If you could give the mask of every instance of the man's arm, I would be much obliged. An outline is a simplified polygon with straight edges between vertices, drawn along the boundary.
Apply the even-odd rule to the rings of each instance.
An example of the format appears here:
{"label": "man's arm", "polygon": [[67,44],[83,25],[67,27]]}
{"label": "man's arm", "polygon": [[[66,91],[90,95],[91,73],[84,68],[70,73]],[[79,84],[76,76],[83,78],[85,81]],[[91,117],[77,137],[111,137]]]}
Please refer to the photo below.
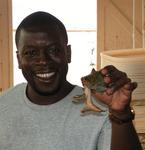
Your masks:
{"label": "man's arm", "polygon": [[127,74],[119,70],[113,66],[105,66],[101,71],[102,75],[104,76],[104,80],[106,84],[106,89],[103,93],[95,92],[97,91],[92,91],[95,96],[101,101],[107,105],[108,105],[109,111],[110,112],[109,117],[112,124],[112,133],[111,150],[142,150],[140,142],[132,121],[134,118],[130,105],[131,101],[132,93],[137,86],[137,82],[132,82],[130,78],[128,78]]}
{"label": "man's arm", "polygon": [[112,121],[112,137],[111,146],[111,150],[142,150],[140,142],[137,134],[133,124],[132,121],[126,123],[120,124],[118,124]]}
{"label": "man's arm", "polygon": [[141,146],[136,130],[134,126],[133,121],[135,117],[135,113],[133,109],[129,106],[122,112],[118,112],[111,110],[110,111],[109,117],[112,124],[112,137],[111,150],[130,150],[142,150]]}

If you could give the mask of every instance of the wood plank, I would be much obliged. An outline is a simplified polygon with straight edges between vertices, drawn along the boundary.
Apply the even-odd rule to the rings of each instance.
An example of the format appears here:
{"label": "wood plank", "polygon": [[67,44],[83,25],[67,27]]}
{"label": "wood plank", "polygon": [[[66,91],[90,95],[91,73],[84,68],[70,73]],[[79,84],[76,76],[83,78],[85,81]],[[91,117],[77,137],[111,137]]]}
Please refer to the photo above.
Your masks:
{"label": "wood plank", "polygon": [[[117,5],[114,4],[112,0],[109,4],[107,10],[110,11],[106,13],[111,15],[110,16],[114,17],[111,19],[114,21],[116,21],[117,25],[116,23],[117,28],[120,28],[120,31],[118,36],[122,35],[123,33],[124,32],[126,36],[127,34],[130,35],[131,41],[132,43],[133,39],[132,35],[133,29],[132,18],[129,18],[125,15],[127,14],[122,13],[124,12],[120,10],[118,6],[117,8]],[[136,26],[135,31],[136,31],[135,34],[136,47],[140,46],[139,47],[143,46],[141,44],[142,37],[141,33]],[[127,42],[127,37],[124,37],[124,40],[127,44],[126,40]],[[132,8],[132,6],[129,7]],[[123,40],[123,38],[120,39]],[[127,31],[125,32],[123,31]],[[126,48],[125,46],[124,48]],[[118,26],[119,25],[121,26]],[[114,31],[114,28],[113,29]],[[112,30],[111,31],[112,33]]]}
{"label": "wood plank", "polygon": [[[105,39],[104,35],[105,31],[104,31],[105,13],[104,14],[105,10],[105,0],[101,0],[97,0],[97,58],[96,56],[97,60],[96,59],[97,68],[95,69],[100,69],[101,65],[101,59],[100,54],[103,50],[104,52],[105,47],[104,49],[105,44],[104,43]],[[106,0],[107,1],[109,0]]]}
{"label": "wood plank", "polygon": [[0,23],[1,27],[0,34],[0,57],[2,64],[1,66],[2,78],[3,76],[2,81],[3,81],[2,85],[2,89],[4,90],[8,88],[12,85],[13,77],[13,66],[12,57],[13,59],[12,48],[12,15],[11,0],[0,0],[0,7],[1,5],[0,14]]}

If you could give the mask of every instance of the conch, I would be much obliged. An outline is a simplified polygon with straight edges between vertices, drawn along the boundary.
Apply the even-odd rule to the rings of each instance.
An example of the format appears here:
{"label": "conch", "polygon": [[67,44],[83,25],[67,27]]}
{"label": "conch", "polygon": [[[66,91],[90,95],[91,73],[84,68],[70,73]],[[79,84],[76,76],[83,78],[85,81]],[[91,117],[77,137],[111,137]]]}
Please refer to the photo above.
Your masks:
{"label": "conch", "polygon": [[102,112],[103,110],[101,109],[93,103],[92,98],[91,90],[95,90],[97,92],[104,92],[106,88],[103,76],[99,71],[97,71],[93,68],[90,74],[85,76],[81,78],[82,84],[84,88],[83,91],[84,91],[82,95],[77,95],[73,97],[73,102],[76,103],[82,102],[86,105],[85,106],[81,111],[83,113],[87,111],[89,111]]}

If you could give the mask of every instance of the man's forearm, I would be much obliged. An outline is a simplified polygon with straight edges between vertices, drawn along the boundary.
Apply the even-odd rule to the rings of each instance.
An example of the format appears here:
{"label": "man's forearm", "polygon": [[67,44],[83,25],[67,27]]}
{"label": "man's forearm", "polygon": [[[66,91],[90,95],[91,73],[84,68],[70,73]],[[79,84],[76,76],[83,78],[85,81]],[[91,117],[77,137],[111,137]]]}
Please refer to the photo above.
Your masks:
{"label": "man's forearm", "polygon": [[142,150],[142,148],[137,134],[133,124],[131,120],[130,122],[122,124],[118,124],[114,122],[112,122],[112,135],[111,150]]}

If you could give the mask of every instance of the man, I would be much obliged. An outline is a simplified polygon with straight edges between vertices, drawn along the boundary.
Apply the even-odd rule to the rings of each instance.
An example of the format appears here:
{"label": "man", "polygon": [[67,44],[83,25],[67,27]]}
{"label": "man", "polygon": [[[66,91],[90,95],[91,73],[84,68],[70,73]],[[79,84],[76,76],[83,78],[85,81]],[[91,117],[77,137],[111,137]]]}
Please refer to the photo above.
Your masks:
{"label": "man", "polygon": [[16,31],[16,45],[18,50],[17,53],[19,67],[27,81],[27,84],[23,83],[12,88],[2,94],[0,98],[0,149],[5,150],[68,150],[142,150],[136,132],[132,123],[133,117],[130,107],[131,96],[132,92],[136,87],[137,85],[128,78],[126,74],[118,70],[112,66],[107,66],[100,71],[104,77],[104,80],[106,84],[106,88],[105,92],[101,93],[94,91],[91,93],[99,100],[98,104],[106,111],[99,113],[90,113],[83,116],[79,114],[83,104],[76,105],[72,103],[73,96],[82,94],[82,88],[76,85],[73,85],[66,80],[66,77],[68,69],[68,65],[71,61],[71,47],[67,44],[68,40],[66,30],[62,22],[50,14],[45,12],[36,12],[26,17],[26,18],[21,22]]}

